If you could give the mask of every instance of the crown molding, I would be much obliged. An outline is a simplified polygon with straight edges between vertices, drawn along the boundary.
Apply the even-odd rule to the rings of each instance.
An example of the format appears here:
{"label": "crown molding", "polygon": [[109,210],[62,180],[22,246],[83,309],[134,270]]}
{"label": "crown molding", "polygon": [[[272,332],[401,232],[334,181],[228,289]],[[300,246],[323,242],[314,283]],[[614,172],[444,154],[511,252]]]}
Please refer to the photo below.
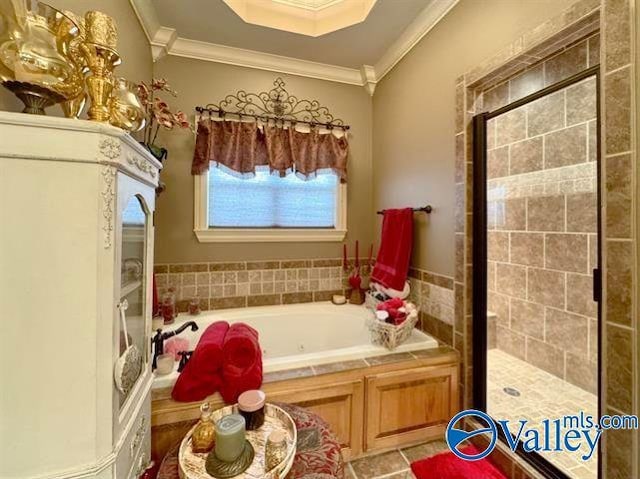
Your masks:
{"label": "crown molding", "polygon": [[214,62],[312,78],[354,85],[363,86],[369,94],[373,95],[376,85],[460,0],[435,0],[427,6],[401,34],[374,65],[363,65],[358,69],[314,62],[300,59],[182,38],[175,29],[161,26],[152,0],[130,0],[131,5],[149,41],[154,62],[168,55]]}
{"label": "crown molding", "polygon": [[167,55],[170,51],[177,38],[177,32],[174,28],[160,27],[156,32],[150,43],[152,52],[153,61],[155,62]]}
{"label": "crown molding", "polygon": [[169,55],[221,63],[301,76],[362,86],[361,74],[359,70],[338,66],[314,62],[288,57],[197,41],[178,37],[168,51]]}
{"label": "crown molding", "polygon": [[460,0],[434,0],[430,5],[425,8],[392,44],[377,62],[374,67],[376,75],[376,80],[379,81],[419,42]]}

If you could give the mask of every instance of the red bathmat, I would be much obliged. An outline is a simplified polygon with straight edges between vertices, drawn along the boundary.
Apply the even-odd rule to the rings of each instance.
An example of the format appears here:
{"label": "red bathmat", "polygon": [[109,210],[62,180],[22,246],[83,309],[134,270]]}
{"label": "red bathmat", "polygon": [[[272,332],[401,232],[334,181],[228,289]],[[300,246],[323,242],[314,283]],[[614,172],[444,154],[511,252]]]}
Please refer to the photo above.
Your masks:
{"label": "red bathmat", "polygon": [[[445,452],[432,457],[417,461],[411,464],[411,468],[413,472],[418,479],[508,479],[487,459],[481,459],[477,461],[467,461],[459,458],[451,452]],[[473,445],[460,449],[464,454],[471,455],[479,454]]]}

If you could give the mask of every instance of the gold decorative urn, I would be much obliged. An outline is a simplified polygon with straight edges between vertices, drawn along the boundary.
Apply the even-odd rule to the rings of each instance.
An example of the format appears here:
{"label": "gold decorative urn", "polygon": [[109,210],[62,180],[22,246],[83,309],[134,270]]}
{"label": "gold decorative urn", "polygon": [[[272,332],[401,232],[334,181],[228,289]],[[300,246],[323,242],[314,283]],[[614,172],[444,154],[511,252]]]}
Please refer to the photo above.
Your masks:
{"label": "gold decorative urn", "polygon": [[144,127],[146,120],[146,115],[145,110],[137,94],[138,89],[136,84],[124,78],[116,78],[110,105],[110,123],[115,126],[130,132],[135,132],[140,130]]}
{"label": "gold decorative urn", "polygon": [[80,45],[80,49],[86,61],[90,74],[86,80],[88,93],[91,103],[88,112],[89,121],[109,122],[110,116],[110,101],[114,86],[113,69],[122,62],[116,50],[117,44],[117,32],[114,20],[103,12],[97,11],[88,11],[85,16],[86,40]]}
{"label": "gold decorative urn", "polygon": [[80,28],[71,18],[55,8],[36,0],[1,0],[0,5],[0,80],[3,86],[13,92],[25,104],[24,113],[45,114],[45,108],[78,96],[83,91],[84,85],[82,72],[72,60],[70,54],[70,47],[80,34]]}

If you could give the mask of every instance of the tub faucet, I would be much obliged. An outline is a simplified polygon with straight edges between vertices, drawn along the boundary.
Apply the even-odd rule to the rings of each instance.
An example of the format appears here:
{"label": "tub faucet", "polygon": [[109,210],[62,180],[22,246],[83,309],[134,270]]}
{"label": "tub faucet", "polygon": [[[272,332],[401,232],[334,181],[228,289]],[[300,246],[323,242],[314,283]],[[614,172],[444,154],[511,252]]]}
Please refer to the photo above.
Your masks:
{"label": "tub faucet", "polygon": [[152,339],[153,351],[152,370],[155,370],[157,366],[157,358],[159,355],[164,353],[164,341],[183,332],[186,329],[190,327],[192,331],[196,332],[199,328],[195,321],[189,321],[172,331],[162,332],[162,329],[157,329],[155,334]]}

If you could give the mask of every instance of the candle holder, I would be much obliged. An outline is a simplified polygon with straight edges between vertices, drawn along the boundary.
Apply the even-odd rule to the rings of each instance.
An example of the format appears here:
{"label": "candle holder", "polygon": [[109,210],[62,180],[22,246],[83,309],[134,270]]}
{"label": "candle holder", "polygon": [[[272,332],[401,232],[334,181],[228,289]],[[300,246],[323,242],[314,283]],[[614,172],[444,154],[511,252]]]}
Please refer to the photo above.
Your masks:
{"label": "candle holder", "polygon": [[91,103],[88,113],[89,120],[108,123],[111,115],[110,108],[110,100],[114,87],[114,81],[113,72],[115,67],[121,63],[120,57],[116,50],[117,42],[117,32],[114,20],[103,12],[95,11],[90,11],[85,15],[86,31],[86,41],[81,44],[80,48],[91,74],[86,80],[88,93]]}

